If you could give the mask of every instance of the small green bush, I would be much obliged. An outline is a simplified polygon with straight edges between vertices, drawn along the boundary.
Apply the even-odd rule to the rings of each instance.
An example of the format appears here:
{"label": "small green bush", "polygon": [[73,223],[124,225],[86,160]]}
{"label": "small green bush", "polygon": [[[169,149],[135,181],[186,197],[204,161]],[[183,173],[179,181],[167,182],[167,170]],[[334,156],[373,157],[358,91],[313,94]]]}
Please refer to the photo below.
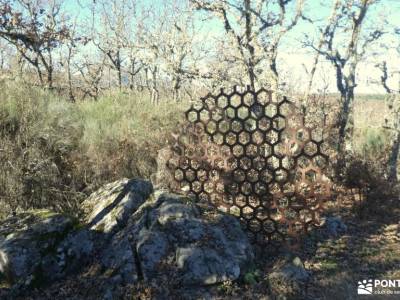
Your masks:
{"label": "small green bush", "polygon": [[367,159],[375,160],[376,158],[388,153],[386,150],[390,147],[391,140],[390,133],[388,133],[386,129],[382,128],[366,127],[362,128],[356,129],[354,137],[354,146],[356,153],[362,156]]}

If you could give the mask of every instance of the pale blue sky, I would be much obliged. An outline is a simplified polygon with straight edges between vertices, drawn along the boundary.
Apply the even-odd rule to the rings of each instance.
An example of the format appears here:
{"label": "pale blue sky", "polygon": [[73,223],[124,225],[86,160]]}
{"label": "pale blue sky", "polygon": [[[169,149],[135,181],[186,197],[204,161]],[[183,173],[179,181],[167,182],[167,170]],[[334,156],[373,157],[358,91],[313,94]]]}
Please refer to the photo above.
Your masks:
{"label": "pale blue sky", "polygon": [[[301,75],[304,70],[304,65],[310,64],[310,54],[307,54],[306,49],[302,48],[302,42],[306,33],[310,37],[318,38],[317,32],[313,26],[305,21],[301,20],[295,28],[285,36],[282,42],[280,50],[281,56],[281,61],[278,66],[284,66],[297,75],[301,81]],[[367,28],[384,20],[391,24],[390,27],[385,27],[389,31],[393,31],[393,27],[400,27],[400,0],[380,0],[379,4],[369,10],[366,23],[363,25]],[[305,7],[304,12],[306,16],[324,22],[329,15],[334,0],[305,0]],[[69,15],[73,18],[78,17],[80,21],[89,21],[91,17],[90,10],[93,0],[79,0],[80,5],[78,5],[78,0],[67,0],[64,5]],[[210,36],[218,35],[223,32],[222,25],[219,20],[207,20],[206,24],[202,23],[204,32],[204,43],[210,43]],[[162,6],[163,0],[143,0],[139,2],[152,6],[156,9]],[[373,72],[374,60],[360,66],[364,73],[368,74]],[[373,79],[366,77],[359,82],[364,82],[364,88],[361,83],[359,87],[359,92],[370,89],[369,83]],[[395,67],[399,65],[399,58],[388,59]],[[380,41],[385,44],[389,43],[390,36],[388,35]],[[324,67],[331,71],[329,64]],[[334,76],[329,79],[334,83]],[[332,84],[332,89],[335,89],[334,84]]]}
{"label": "pale blue sky", "polygon": [[[381,15],[384,15],[388,22],[396,26],[400,27],[400,0],[380,0],[380,3],[373,8],[368,12],[368,20],[373,22],[379,19]],[[307,16],[323,21],[330,13],[330,7],[335,0],[305,0],[305,7],[304,11]],[[69,15],[73,18],[77,17],[81,20],[88,20],[91,18],[90,7],[95,0],[67,0],[64,4]],[[301,20],[288,36],[286,40],[301,40],[306,32],[310,36],[315,35],[315,31],[309,23]],[[208,24],[203,24],[203,27],[211,31],[220,31],[222,27],[220,22],[207,20]],[[162,6],[163,0],[144,0],[140,1],[146,5],[153,6],[156,8]]]}

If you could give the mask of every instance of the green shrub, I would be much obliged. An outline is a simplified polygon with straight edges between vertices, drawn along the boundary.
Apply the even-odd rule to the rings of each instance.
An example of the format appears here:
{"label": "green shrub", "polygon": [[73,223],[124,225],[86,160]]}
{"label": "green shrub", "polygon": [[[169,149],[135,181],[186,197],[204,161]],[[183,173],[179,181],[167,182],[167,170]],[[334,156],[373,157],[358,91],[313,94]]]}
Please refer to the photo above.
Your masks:
{"label": "green shrub", "polygon": [[162,103],[157,106],[151,105],[147,95],[133,94],[126,94],[118,92],[110,93],[101,97],[96,101],[88,101],[72,103],[48,91],[4,81],[0,86],[1,93],[0,106],[0,203],[2,207],[0,218],[12,210],[32,208],[50,208],[77,214],[77,205],[86,195],[104,183],[123,177],[139,177],[149,178],[156,168],[156,153],[165,144],[167,135],[176,126],[183,114],[186,104],[171,102]]}
{"label": "green shrub", "polygon": [[372,160],[378,156],[380,157],[385,154],[385,150],[387,150],[391,143],[390,139],[390,135],[385,128],[377,128],[365,127],[365,128],[356,129],[354,137],[354,147],[356,152],[362,156],[367,159],[372,159]]}

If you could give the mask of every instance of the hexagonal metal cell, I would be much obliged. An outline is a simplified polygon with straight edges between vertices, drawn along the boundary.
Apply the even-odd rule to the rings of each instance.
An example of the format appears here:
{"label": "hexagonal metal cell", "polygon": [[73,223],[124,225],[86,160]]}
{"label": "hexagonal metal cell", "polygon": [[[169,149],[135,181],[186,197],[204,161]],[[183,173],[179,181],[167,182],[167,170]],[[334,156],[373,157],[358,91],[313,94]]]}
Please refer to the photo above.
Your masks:
{"label": "hexagonal metal cell", "polygon": [[255,242],[262,243],[286,240],[288,245],[293,245],[309,228],[320,224],[320,215],[324,208],[324,204],[330,197],[331,182],[323,173],[329,162],[327,155],[322,152],[324,148],[322,135],[306,125],[299,109],[287,98],[265,89],[253,91],[249,88],[241,91],[235,87],[228,94],[223,90],[217,95],[209,94],[191,107],[185,114],[187,125],[179,129],[170,140],[171,157],[167,162],[167,169],[172,173],[170,187],[173,191],[186,194],[201,202],[207,202],[217,208],[224,209],[241,219],[243,225]]}

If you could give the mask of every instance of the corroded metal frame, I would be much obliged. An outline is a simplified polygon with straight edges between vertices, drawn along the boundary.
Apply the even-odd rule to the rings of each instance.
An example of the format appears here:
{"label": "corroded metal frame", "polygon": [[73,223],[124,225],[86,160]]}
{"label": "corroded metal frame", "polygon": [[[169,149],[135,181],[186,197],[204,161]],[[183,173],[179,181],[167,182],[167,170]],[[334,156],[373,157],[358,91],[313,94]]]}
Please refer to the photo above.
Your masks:
{"label": "corroded metal frame", "polygon": [[205,201],[240,218],[251,236],[259,243],[284,240],[293,245],[303,233],[308,231],[311,225],[320,225],[320,216],[326,202],[330,197],[331,185],[329,179],[323,174],[328,162],[328,156],[323,153],[323,141],[321,128],[309,127],[304,123],[304,118],[295,105],[285,97],[264,89],[253,91],[249,88],[240,92],[235,86],[229,94],[222,90],[216,95],[208,94],[186,112],[186,125],[174,134],[170,144],[172,153],[167,162],[167,167],[173,178],[170,188],[177,192],[183,192],[199,201]]}

